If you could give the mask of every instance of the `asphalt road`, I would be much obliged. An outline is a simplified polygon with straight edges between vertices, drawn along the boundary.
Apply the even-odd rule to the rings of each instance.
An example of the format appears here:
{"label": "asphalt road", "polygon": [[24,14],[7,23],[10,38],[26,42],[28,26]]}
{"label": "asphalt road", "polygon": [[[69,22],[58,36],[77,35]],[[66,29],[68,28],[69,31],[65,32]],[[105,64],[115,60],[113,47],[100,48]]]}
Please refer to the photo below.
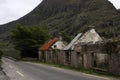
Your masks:
{"label": "asphalt road", "polygon": [[40,64],[31,63],[27,62],[18,62],[5,58],[2,59],[3,63],[3,66],[2,64],[3,69],[8,76],[9,76],[11,80],[110,80],[110,79],[102,77],[95,76],[82,73],[69,70],[66,70],[58,68],[48,66]]}

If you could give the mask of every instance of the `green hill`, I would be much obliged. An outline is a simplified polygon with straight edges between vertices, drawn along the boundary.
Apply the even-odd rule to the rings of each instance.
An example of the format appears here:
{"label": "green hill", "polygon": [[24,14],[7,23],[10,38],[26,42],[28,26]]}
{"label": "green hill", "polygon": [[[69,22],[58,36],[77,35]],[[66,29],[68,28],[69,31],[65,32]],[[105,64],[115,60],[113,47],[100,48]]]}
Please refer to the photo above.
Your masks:
{"label": "green hill", "polygon": [[110,38],[114,36],[118,36],[120,32],[120,12],[117,10],[115,8],[108,0],[43,0],[42,3],[31,12],[23,17],[13,22],[7,23],[9,24],[1,25],[0,28],[0,33],[2,37],[4,40],[8,39],[7,36],[10,30],[11,30],[18,24],[29,26],[39,25],[45,27],[51,34],[56,35],[61,32],[64,32],[71,36],[71,35],[73,36],[79,33],[80,32],[82,32],[87,28],[91,26],[95,26],[95,27],[99,33],[103,36],[107,38]]}

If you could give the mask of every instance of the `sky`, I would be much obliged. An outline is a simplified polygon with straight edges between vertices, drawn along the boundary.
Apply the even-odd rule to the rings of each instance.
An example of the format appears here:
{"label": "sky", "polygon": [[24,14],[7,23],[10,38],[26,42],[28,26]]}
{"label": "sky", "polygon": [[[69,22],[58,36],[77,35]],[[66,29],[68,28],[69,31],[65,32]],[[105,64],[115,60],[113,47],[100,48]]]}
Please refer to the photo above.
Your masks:
{"label": "sky", "polygon": [[0,0],[0,24],[4,24],[11,21],[18,19],[23,16],[27,14],[31,11],[38,5],[39,5],[42,0]]}
{"label": "sky", "polygon": [[[27,14],[31,11],[38,5],[40,4],[42,0],[0,0],[0,25],[7,23],[11,21],[16,20],[23,16]],[[120,9],[120,0],[110,0],[108,1],[112,2],[117,9]]]}

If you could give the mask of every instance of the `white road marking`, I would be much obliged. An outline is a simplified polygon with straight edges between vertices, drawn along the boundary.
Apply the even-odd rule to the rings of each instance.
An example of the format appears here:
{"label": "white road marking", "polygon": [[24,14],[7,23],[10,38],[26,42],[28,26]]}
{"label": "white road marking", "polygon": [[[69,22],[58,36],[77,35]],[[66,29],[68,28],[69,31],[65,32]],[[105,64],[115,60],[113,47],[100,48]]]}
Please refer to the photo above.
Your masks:
{"label": "white road marking", "polygon": [[24,76],[21,72],[17,71],[16,71],[20,76],[24,77]]}
{"label": "white road marking", "polygon": [[10,65],[9,66],[10,68],[14,68]]}

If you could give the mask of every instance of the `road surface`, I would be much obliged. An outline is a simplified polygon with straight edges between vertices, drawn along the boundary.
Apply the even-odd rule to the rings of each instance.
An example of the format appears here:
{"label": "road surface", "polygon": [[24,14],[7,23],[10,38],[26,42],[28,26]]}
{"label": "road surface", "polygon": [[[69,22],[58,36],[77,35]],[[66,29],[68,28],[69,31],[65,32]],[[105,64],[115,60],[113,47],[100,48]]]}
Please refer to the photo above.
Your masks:
{"label": "road surface", "polygon": [[2,68],[3,66],[3,69],[8,76],[9,76],[11,80],[110,80],[110,79],[102,77],[95,76],[82,73],[69,70],[62,69],[48,66],[46,65],[39,64],[26,62],[17,62],[6,58],[2,58],[3,63]]}

